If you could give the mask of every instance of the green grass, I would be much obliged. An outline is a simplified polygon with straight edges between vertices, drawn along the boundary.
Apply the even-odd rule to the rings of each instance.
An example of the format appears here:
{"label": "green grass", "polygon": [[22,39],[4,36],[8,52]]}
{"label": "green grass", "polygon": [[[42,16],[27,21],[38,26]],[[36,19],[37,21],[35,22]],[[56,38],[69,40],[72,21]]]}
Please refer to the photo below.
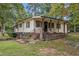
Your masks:
{"label": "green grass", "polygon": [[[64,55],[63,53],[65,52],[68,54],[64,54],[67,55],[79,55],[79,49],[76,49],[72,47],[69,47],[71,46],[65,43],[66,39],[59,39],[57,40],[43,41],[39,41],[35,43],[23,44],[18,43],[18,42],[12,40],[8,41],[0,41],[0,55],[3,56],[30,56],[43,55]],[[57,54],[49,54],[51,53],[43,54],[45,53],[40,53],[40,49],[44,49],[45,48],[53,48],[57,50],[58,51]],[[72,40],[71,38],[70,42]],[[46,52],[48,51],[43,51]],[[75,38],[74,37],[74,39],[75,39]],[[78,40],[78,42],[79,42],[79,41]],[[51,52],[52,52],[52,51],[51,50]],[[58,52],[59,52],[59,53],[58,54]]]}
{"label": "green grass", "polygon": [[52,41],[54,40],[50,41],[40,41],[34,44],[30,43],[32,44],[20,44],[14,41],[1,41],[0,44],[0,55],[6,55],[11,56],[9,55],[18,56],[22,56],[31,55],[29,56],[34,55],[42,55],[40,53],[40,49],[45,48],[53,48],[57,49],[57,50],[62,52],[63,51],[64,51],[66,47],[64,43],[63,44],[62,40],[54,41],[56,40]]}
{"label": "green grass", "polygon": [[79,42],[79,33],[72,33],[68,34],[68,36],[66,38],[67,40],[75,42]]}
{"label": "green grass", "polygon": [[33,47],[29,45],[28,47],[28,45],[20,44],[14,41],[1,41],[0,44],[0,55],[10,55],[8,56],[12,55],[16,55],[14,56],[19,55],[35,55],[36,51],[34,51]]}

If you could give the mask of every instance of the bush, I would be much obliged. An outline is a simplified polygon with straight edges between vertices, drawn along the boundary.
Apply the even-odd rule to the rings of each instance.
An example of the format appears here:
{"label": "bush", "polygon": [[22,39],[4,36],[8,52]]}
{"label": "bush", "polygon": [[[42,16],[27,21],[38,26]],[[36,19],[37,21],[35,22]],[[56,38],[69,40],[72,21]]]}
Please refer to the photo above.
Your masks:
{"label": "bush", "polygon": [[0,34],[0,41],[9,40],[11,40],[13,38],[10,36],[6,33],[5,32],[3,36],[1,32]]}
{"label": "bush", "polygon": [[16,33],[12,33],[12,37],[16,37],[18,35]]}
{"label": "bush", "polygon": [[16,37],[18,35],[15,33],[8,33],[8,35],[12,37]]}

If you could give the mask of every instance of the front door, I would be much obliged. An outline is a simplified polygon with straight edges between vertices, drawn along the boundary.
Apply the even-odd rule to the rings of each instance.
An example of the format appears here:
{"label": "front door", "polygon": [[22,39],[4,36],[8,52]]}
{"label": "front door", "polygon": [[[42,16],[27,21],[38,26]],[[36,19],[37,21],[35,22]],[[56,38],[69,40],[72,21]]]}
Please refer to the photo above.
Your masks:
{"label": "front door", "polygon": [[46,22],[44,22],[44,32],[47,32],[48,27],[47,29],[47,27],[48,23]]}

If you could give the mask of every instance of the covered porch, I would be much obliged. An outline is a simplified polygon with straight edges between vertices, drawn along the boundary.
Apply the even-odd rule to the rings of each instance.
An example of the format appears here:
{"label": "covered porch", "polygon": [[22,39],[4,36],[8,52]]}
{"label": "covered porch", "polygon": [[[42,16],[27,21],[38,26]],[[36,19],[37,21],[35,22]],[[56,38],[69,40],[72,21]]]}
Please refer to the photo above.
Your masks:
{"label": "covered porch", "polygon": [[54,19],[46,18],[37,18],[33,21],[35,22],[34,25],[34,32],[39,33],[43,32],[56,33],[67,33],[67,23],[62,20],[58,19]]}
{"label": "covered porch", "polygon": [[67,34],[67,23],[62,20],[58,19],[55,19],[47,17],[42,17],[44,18],[36,18],[35,21],[35,26],[34,31],[35,33],[39,33],[39,35],[38,35],[40,39],[47,38],[45,39],[49,38],[47,39],[53,39],[62,38],[66,35],[64,34]]}

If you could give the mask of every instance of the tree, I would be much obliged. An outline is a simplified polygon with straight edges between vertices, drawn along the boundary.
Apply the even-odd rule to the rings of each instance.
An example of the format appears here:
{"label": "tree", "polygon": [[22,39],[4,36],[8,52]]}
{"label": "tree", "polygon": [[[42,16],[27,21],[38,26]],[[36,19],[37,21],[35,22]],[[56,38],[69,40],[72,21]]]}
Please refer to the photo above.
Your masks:
{"label": "tree", "polygon": [[0,18],[1,30],[2,34],[5,35],[3,34],[5,31],[5,23],[7,20],[9,16],[10,18],[10,12],[9,14],[10,9],[9,11],[10,7],[7,7],[10,5],[6,4],[8,5],[4,4],[0,4]]}
{"label": "tree", "polygon": [[44,17],[47,13],[48,11],[49,13],[50,8],[50,4],[44,3],[46,4],[40,3],[42,4],[36,3],[29,3],[28,5],[30,10],[32,14],[32,16],[40,15],[44,15]]}
{"label": "tree", "polygon": [[74,31],[75,32],[76,32],[76,28],[78,24],[79,26],[79,4],[75,3],[77,4],[70,4],[69,8],[68,9],[70,16],[70,18],[69,16],[71,28],[73,27]]}
{"label": "tree", "polygon": [[[51,4],[51,8],[48,14],[48,15],[58,19],[58,25],[59,25],[59,21],[60,19],[64,19],[65,16],[67,16],[67,8],[65,8],[65,4],[58,3],[60,4]],[[58,33],[59,31],[59,26],[58,27]],[[64,31],[65,31],[65,30],[64,29]]]}
{"label": "tree", "polygon": [[[21,17],[21,19],[25,18],[26,14],[26,13],[22,5],[23,4],[0,4],[0,22],[1,28],[1,32],[4,36],[5,29],[7,25],[8,28],[11,27],[11,30],[13,25],[16,21],[16,19],[20,19]],[[9,25],[12,24],[11,26]],[[8,23],[9,23],[9,24],[8,25]]]}
{"label": "tree", "polygon": [[51,8],[48,14],[50,16],[52,16],[56,18],[61,18],[61,19],[65,16],[67,16],[67,11],[64,4],[61,3],[57,4],[53,3],[55,4],[51,4]]}

